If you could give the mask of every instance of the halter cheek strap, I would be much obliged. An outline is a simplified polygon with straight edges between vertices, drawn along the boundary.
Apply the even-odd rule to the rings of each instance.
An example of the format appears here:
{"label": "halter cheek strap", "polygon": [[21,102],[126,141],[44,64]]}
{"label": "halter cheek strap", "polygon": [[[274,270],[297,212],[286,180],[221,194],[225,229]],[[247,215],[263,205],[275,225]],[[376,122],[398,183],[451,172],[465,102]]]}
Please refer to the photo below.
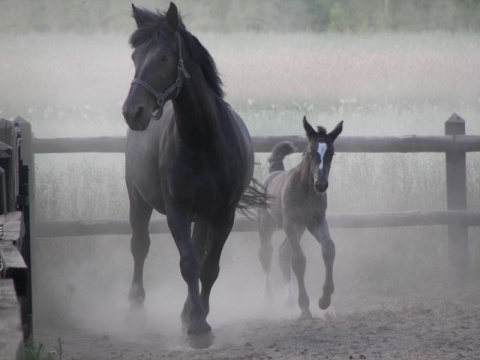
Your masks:
{"label": "halter cheek strap", "polygon": [[[171,98],[173,99],[177,97],[179,93],[183,83],[184,78],[189,80],[190,75],[185,68],[183,60],[182,51],[182,40],[180,34],[176,31],[177,42],[178,40],[179,58],[177,76],[177,78],[175,82],[163,92],[157,92],[153,87],[143,80],[138,78],[134,78],[131,83],[132,85],[134,84],[142,86],[156,98],[158,107],[154,110],[155,114],[153,117],[155,120],[159,120],[162,112],[156,110],[163,108],[166,102]],[[176,91],[175,95],[171,97],[169,96]]]}

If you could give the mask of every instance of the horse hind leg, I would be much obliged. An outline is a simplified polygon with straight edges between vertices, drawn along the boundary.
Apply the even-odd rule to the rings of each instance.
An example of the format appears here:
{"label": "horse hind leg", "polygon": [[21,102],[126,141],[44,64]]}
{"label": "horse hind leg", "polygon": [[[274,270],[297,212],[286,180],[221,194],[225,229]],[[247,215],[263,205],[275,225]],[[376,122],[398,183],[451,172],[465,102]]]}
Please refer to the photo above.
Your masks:
{"label": "horse hind leg", "polygon": [[259,218],[258,216],[259,224],[260,246],[259,250],[258,255],[264,274],[264,278],[265,298],[270,299],[273,297],[270,282],[270,273],[272,256],[273,252],[273,248],[271,243],[271,239],[274,232],[276,228],[276,223],[270,216],[264,208],[259,211]]}
{"label": "horse hind leg", "polygon": [[286,306],[290,307],[294,306],[295,300],[295,292],[293,287],[291,278],[292,268],[292,249],[287,236],[282,244],[281,243],[279,254],[279,265],[281,272],[283,276],[286,294]]}
{"label": "horse hind leg", "polygon": [[128,296],[131,307],[138,308],[143,307],[145,296],[145,292],[143,284],[143,273],[145,260],[149,250],[150,244],[150,239],[148,231],[148,226],[153,210],[151,206],[146,203],[136,189],[132,186],[127,186],[129,192],[130,204],[130,223],[132,228],[131,247],[131,251],[134,261],[134,265],[133,278],[130,291]]}

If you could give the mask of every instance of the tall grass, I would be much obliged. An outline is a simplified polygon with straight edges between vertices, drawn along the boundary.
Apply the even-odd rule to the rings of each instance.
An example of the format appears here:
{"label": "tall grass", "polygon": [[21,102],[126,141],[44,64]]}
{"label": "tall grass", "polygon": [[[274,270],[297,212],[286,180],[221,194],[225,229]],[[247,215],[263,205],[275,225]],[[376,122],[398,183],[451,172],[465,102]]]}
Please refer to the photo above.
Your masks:
{"label": "tall grass", "polygon": [[[480,80],[480,38],[474,34],[433,33],[384,35],[266,34],[245,33],[224,35],[206,33],[199,36],[214,57],[223,76],[228,100],[245,120],[251,133],[257,135],[302,135],[301,118],[305,114],[312,123],[325,125],[330,130],[339,120],[344,120],[344,135],[442,135],[444,123],[454,111],[467,120],[467,134],[480,134],[480,99],[478,91]],[[133,74],[126,34],[87,36],[72,35],[0,37],[2,86],[0,90],[0,116],[10,118],[21,115],[31,122],[37,137],[122,135],[127,131],[121,115],[121,106]],[[363,295],[396,296],[425,292],[429,286],[438,292],[440,282],[448,272],[448,247],[445,226],[390,229],[334,230],[332,234],[337,244],[337,301],[347,306]],[[443,154],[355,154],[337,153],[332,167],[329,194],[329,213],[442,209],[446,208],[445,161]],[[131,261],[127,237],[100,237],[39,240],[37,288],[40,295],[40,318],[50,322],[61,312],[77,320],[84,315],[85,306],[96,307],[109,293],[125,299],[131,275]],[[37,198],[37,221],[69,220],[128,219],[128,204],[123,177],[123,156],[119,154],[92,154],[36,156]],[[257,234],[234,234],[225,249],[219,293],[234,293],[231,280],[242,276],[261,293],[261,283],[257,282],[261,271],[256,258]],[[146,286],[161,285],[167,288],[169,275],[181,283],[174,246],[167,236],[155,236],[146,269]],[[472,209],[480,209],[480,153],[467,156],[468,206]],[[308,256],[308,280],[318,292],[323,271],[319,246],[309,237],[304,241]],[[479,230],[470,228],[470,254],[472,274],[480,272]],[[267,175],[266,154],[256,154],[255,176],[261,180]],[[300,159],[298,154],[286,158],[287,167],[293,167]]]}

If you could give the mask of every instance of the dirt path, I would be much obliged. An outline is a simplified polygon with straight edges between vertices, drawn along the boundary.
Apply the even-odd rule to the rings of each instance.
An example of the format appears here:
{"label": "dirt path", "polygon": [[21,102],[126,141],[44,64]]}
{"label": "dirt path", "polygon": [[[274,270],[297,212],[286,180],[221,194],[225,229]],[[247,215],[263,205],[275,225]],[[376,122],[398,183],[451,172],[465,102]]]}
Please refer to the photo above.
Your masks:
{"label": "dirt path", "polygon": [[254,320],[226,323],[216,328],[214,346],[205,350],[193,350],[188,347],[183,337],[170,334],[164,331],[137,333],[96,334],[91,332],[67,329],[51,331],[42,330],[37,339],[53,346],[57,338],[62,338],[65,357],[78,360],[137,359],[193,359],[197,360],[218,359],[423,359],[480,359],[480,306],[466,305],[445,301],[433,306],[420,303],[403,306],[381,306],[371,310],[340,314],[310,321],[299,321],[294,318]]}

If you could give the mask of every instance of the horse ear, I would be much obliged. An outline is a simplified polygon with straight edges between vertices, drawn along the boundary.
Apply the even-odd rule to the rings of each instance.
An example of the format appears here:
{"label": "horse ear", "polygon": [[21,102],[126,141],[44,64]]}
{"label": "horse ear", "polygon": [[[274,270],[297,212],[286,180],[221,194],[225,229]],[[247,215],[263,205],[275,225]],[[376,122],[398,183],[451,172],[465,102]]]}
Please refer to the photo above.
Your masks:
{"label": "horse ear", "polygon": [[133,3],[131,4],[132,8],[132,15],[134,18],[138,28],[139,27],[140,27],[142,23],[142,20],[140,12],[138,10]]}
{"label": "horse ear", "polygon": [[337,125],[328,135],[328,136],[332,141],[333,142],[339,136],[343,129],[343,121],[340,121]]}
{"label": "horse ear", "polygon": [[177,6],[172,2],[171,2],[168,10],[166,16],[168,28],[173,31],[178,31],[179,25],[179,18]]}
{"label": "horse ear", "polygon": [[314,129],[308,122],[305,116],[303,118],[303,125],[306,132],[307,137],[310,138],[318,133],[314,130]]}

